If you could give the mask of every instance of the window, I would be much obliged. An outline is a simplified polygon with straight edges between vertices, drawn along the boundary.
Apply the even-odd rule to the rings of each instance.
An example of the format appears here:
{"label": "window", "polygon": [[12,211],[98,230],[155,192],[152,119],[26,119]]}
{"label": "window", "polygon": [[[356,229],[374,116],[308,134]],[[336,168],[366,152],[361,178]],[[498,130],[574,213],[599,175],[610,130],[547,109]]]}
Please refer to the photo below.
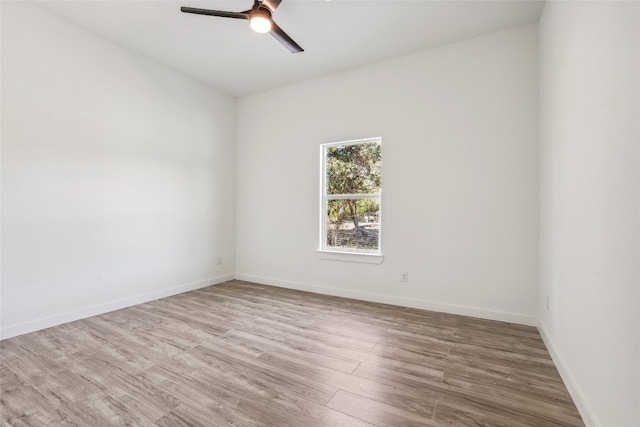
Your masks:
{"label": "window", "polygon": [[320,251],[340,252],[350,254],[373,255],[381,255],[381,166],[381,138],[359,140],[325,144],[321,145],[321,200]]}

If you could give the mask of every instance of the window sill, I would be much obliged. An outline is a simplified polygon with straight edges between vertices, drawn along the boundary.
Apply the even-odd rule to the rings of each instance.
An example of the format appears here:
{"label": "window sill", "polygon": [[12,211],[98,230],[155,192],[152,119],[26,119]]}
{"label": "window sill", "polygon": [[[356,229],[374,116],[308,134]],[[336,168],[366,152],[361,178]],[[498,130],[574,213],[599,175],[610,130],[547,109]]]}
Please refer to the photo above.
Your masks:
{"label": "window sill", "polygon": [[361,253],[349,252],[331,251],[321,250],[317,250],[316,252],[319,258],[327,260],[363,263],[376,264],[380,264],[384,261],[384,256],[380,254]]}

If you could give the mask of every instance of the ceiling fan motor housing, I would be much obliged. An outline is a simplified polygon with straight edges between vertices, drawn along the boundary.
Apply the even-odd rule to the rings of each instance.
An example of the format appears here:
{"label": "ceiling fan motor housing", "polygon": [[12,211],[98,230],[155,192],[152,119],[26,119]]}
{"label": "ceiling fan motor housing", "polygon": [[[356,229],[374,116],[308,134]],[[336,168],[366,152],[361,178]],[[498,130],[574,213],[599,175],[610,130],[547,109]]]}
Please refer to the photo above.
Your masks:
{"label": "ceiling fan motor housing", "polygon": [[270,31],[272,27],[271,12],[267,7],[259,6],[253,9],[250,13],[250,25],[253,30],[259,33],[266,33]]}

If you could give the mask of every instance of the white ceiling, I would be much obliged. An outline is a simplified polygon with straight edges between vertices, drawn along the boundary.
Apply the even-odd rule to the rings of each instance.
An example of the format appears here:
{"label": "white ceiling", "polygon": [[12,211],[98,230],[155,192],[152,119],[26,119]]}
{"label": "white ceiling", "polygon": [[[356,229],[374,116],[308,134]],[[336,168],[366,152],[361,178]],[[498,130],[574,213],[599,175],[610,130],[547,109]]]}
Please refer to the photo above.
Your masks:
{"label": "white ceiling", "polygon": [[236,11],[248,10],[253,0],[166,0],[156,1],[134,0],[94,0],[66,1],[50,0],[35,3],[57,15],[105,37],[120,45],[158,61],[234,96],[241,96],[395,57],[539,20],[543,5],[543,0],[524,1],[446,0],[438,1],[416,0],[284,0],[273,16],[280,27],[306,50],[294,55],[268,34],[258,34],[250,30],[247,21],[180,13],[180,6]]}

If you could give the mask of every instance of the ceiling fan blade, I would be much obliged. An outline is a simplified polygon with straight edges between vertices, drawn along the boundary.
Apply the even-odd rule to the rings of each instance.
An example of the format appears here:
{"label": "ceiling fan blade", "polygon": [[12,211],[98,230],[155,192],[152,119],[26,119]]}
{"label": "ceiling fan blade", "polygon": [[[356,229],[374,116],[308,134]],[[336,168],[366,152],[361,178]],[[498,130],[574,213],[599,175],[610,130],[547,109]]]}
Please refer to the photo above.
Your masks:
{"label": "ceiling fan blade", "polygon": [[271,11],[272,15],[280,4],[282,0],[263,0],[261,3],[261,5],[265,6]]}
{"label": "ceiling fan blade", "polygon": [[272,28],[270,32],[271,35],[288,49],[290,52],[295,53],[303,52],[305,50],[301,47],[290,37],[274,22],[272,20]]}
{"label": "ceiling fan blade", "polygon": [[188,7],[181,7],[181,11],[185,13],[214,16],[221,17],[241,19],[248,20],[249,18],[249,14],[245,12],[233,12],[213,10],[196,8]]}

